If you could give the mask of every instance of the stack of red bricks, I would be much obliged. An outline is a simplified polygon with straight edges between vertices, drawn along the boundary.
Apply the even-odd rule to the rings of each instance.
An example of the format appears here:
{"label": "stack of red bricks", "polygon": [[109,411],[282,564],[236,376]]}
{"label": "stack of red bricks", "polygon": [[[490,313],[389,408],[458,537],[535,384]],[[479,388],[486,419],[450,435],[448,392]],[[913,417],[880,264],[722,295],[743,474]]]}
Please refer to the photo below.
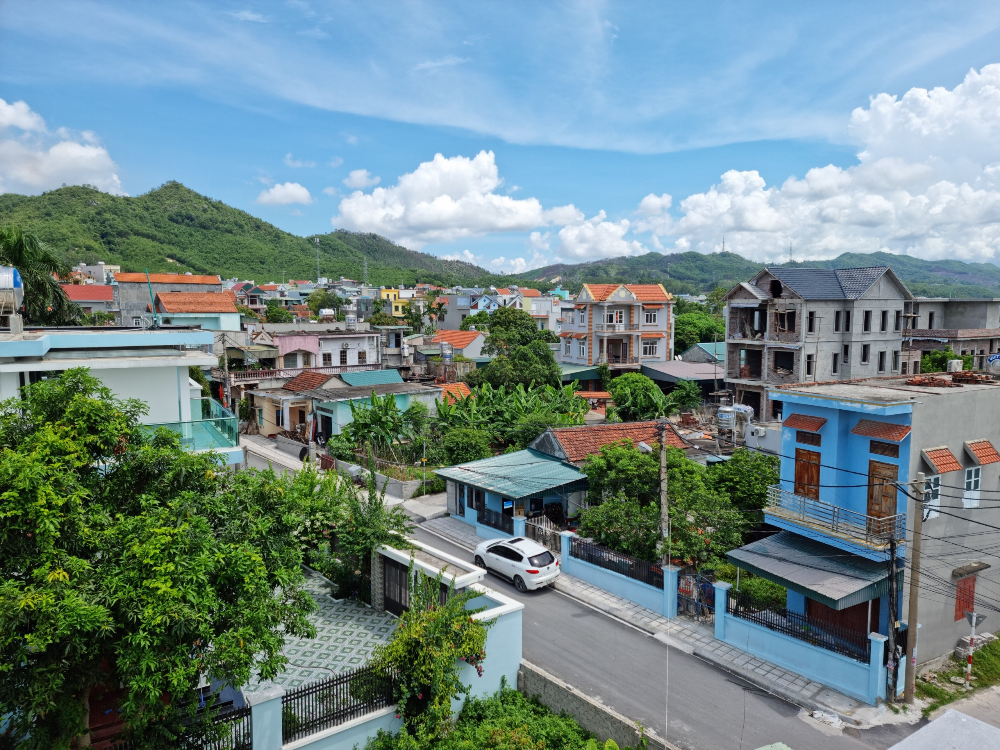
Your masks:
{"label": "stack of red bricks", "polygon": [[963,371],[952,374],[952,381],[965,384],[991,383],[995,382],[991,376],[987,374],[968,371]]}
{"label": "stack of red bricks", "polygon": [[961,387],[961,384],[943,378],[919,375],[906,380],[907,385],[934,387]]}

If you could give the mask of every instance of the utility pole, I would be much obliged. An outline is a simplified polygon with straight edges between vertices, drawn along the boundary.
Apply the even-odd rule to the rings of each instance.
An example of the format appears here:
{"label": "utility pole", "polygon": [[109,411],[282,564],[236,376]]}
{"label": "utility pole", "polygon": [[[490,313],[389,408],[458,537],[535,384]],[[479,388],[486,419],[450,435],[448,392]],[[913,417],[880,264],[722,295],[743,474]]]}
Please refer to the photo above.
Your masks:
{"label": "utility pole", "polygon": [[906,664],[904,700],[908,705],[914,703],[918,626],[918,607],[921,567],[922,522],[924,509],[923,502],[925,491],[925,476],[923,472],[918,472],[915,479],[916,499],[914,505],[912,551],[908,614],[908,632],[906,652]]}
{"label": "utility pole", "polygon": [[897,544],[894,531],[890,529],[889,548],[889,559],[888,563],[889,573],[889,602],[888,634],[887,647],[888,651],[887,664],[886,703],[895,703],[897,678],[896,641],[896,629],[898,610],[897,575],[896,570],[896,554]]}
{"label": "utility pole", "polygon": [[[224,406],[228,409],[232,411],[231,389],[228,365],[228,336],[223,333],[223,358],[224,380],[224,398],[225,402]],[[237,415],[238,419],[238,413],[234,411]]]}
{"label": "utility pole", "polygon": [[669,534],[668,492],[666,434],[667,420],[665,418],[658,423],[658,428],[660,444],[660,470],[659,474],[660,488],[660,498],[661,512],[660,517],[661,535],[664,540],[663,564],[664,568],[670,565]]}

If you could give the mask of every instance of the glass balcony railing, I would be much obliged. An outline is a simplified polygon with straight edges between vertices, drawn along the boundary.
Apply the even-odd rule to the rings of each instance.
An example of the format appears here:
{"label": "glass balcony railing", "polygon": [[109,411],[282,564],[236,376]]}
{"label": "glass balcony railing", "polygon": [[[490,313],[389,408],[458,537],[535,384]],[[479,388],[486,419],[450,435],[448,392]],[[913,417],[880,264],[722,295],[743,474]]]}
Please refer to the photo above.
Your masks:
{"label": "glass balcony railing", "polygon": [[191,400],[191,421],[183,422],[170,422],[145,425],[151,431],[162,427],[179,434],[182,449],[190,451],[217,450],[238,447],[238,420],[232,413],[212,398],[197,398]]}

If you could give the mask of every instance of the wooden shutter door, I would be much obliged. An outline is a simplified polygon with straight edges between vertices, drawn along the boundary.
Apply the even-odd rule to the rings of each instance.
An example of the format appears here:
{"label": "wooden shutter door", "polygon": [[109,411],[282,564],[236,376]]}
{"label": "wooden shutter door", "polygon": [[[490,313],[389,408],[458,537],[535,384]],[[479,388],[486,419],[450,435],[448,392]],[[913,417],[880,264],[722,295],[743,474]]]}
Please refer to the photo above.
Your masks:
{"label": "wooden shutter door", "polygon": [[795,494],[817,500],[819,500],[820,456],[818,452],[801,449],[796,449],[795,460]]}
{"label": "wooden shutter door", "polygon": [[896,505],[898,466],[872,460],[869,463],[868,515],[877,518],[885,518],[896,514]]}
{"label": "wooden shutter door", "polygon": [[974,611],[975,590],[976,576],[972,575],[958,580],[957,585],[955,608],[955,622],[965,619],[965,611]]}

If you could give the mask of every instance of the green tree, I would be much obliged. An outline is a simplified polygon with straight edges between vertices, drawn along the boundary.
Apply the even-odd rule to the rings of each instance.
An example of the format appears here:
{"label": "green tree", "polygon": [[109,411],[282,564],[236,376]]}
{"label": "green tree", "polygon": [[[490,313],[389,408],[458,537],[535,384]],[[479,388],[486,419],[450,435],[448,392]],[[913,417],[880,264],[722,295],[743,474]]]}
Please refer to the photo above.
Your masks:
{"label": "green tree", "polygon": [[62,325],[77,324],[83,311],[70,300],[52,274],[66,275],[68,271],[49,248],[33,233],[13,225],[1,225],[0,230],[0,266],[11,266],[17,269],[21,276],[23,284],[25,316],[28,323],[39,325]]}
{"label": "green tree", "polygon": [[511,356],[515,349],[537,342],[551,343],[559,340],[552,331],[539,330],[535,320],[528,312],[512,307],[502,307],[489,314],[488,323],[488,334],[483,346],[483,352],[488,356],[506,355]]}
{"label": "green tree", "polygon": [[581,536],[594,539],[598,543],[611,549],[650,562],[656,561],[661,540],[659,503],[644,503],[620,493],[596,505],[584,510],[581,514],[579,532]]}
{"label": "green tree", "polygon": [[719,492],[727,495],[734,506],[741,511],[760,511],[765,507],[767,499],[767,488],[779,482],[780,463],[779,458],[743,448],[736,449],[728,460],[719,462],[707,468],[707,478],[709,486]]}
{"label": "green tree", "polygon": [[671,393],[670,397],[677,405],[681,409],[688,409],[702,405],[703,399],[702,390],[695,381],[687,379],[680,379]]}
{"label": "green tree", "polygon": [[419,305],[412,302],[406,305],[402,322],[406,325],[413,329],[414,333],[419,333],[423,331],[424,325],[424,314],[421,310]]}
{"label": "green tree", "polygon": [[678,314],[675,321],[675,347],[678,352],[683,352],[698,343],[705,342],[721,341],[725,340],[724,322],[719,318],[710,315],[703,311]]}
{"label": "green tree", "polygon": [[602,446],[598,454],[589,455],[581,470],[587,475],[590,495],[593,501],[599,502],[603,498],[613,497],[622,494],[627,498],[646,504],[656,501],[659,496],[659,446],[654,444],[652,453],[643,453],[629,440],[624,440],[618,443]]}
{"label": "green tree", "polygon": [[527,386],[533,384],[557,387],[561,384],[562,372],[555,360],[553,353],[546,343],[537,340],[525,345],[515,347],[509,354],[498,354],[485,367],[474,370],[466,376],[465,381],[470,387],[477,387],[487,382],[495,388],[505,384],[515,385],[520,384]]}
{"label": "green tree", "polygon": [[481,311],[469,316],[460,322],[460,330],[469,330],[474,327],[478,331],[488,332],[491,320],[491,313],[485,311]]}
{"label": "green tree", "polygon": [[380,310],[375,312],[374,312],[368,321],[371,326],[396,326],[401,324],[400,321],[387,313]]}
{"label": "green tree", "polygon": [[269,299],[266,303],[265,321],[271,323],[289,323],[294,321],[292,313],[281,305],[279,301],[275,299]]}
{"label": "green tree", "polygon": [[445,436],[443,442],[446,459],[450,465],[460,464],[487,458],[493,455],[489,433],[482,430],[471,428],[456,428],[448,431]]}
{"label": "green tree", "polygon": [[921,373],[945,372],[947,369],[947,361],[961,359],[963,361],[963,370],[972,370],[974,366],[974,359],[972,355],[960,355],[955,353],[949,346],[942,350],[937,350],[923,356],[921,360]]}
{"label": "green tree", "polygon": [[317,288],[308,297],[307,303],[314,316],[319,316],[320,310],[325,309],[333,309],[337,314],[346,303],[346,301],[338,295],[322,288]]}
{"label": "green tree", "polygon": [[609,389],[612,378],[612,373],[610,367],[607,362],[600,362],[596,369],[603,388],[606,392]]}
{"label": "green tree", "polygon": [[446,316],[448,306],[443,300],[435,298],[435,300],[428,308],[428,316],[430,320],[435,322],[437,327],[443,322]]}
{"label": "green tree", "polygon": [[610,382],[609,391],[614,402],[615,413],[624,422],[647,420],[665,416],[677,411],[677,403],[664,394],[653,380],[642,374],[632,372],[621,375]]}
{"label": "green tree", "polygon": [[0,403],[0,594],[0,708],[10,736],[23,739],[22,747],[67,750],[78,736],[86,745],[89,694],[100,685],[124,687],[120,716],[141,747],[175,747],[185,719],[178,704],[168,699],[191,695],[203,673],[239,688],[257,674],[264,680],[277,676],[287,662],[281,651],[287,635],[311,637],[315,631],[306,618],[314,603],[302,587],[301,550],[294,533],[300,515],[273,472],[228,472],[215,455],[182,452],[175,434],[162,429],[153,434],[138,422],[146,406],[134,400],[120,401],[85,370],[73,369],[54,379],[23,388],[20,398]]}

